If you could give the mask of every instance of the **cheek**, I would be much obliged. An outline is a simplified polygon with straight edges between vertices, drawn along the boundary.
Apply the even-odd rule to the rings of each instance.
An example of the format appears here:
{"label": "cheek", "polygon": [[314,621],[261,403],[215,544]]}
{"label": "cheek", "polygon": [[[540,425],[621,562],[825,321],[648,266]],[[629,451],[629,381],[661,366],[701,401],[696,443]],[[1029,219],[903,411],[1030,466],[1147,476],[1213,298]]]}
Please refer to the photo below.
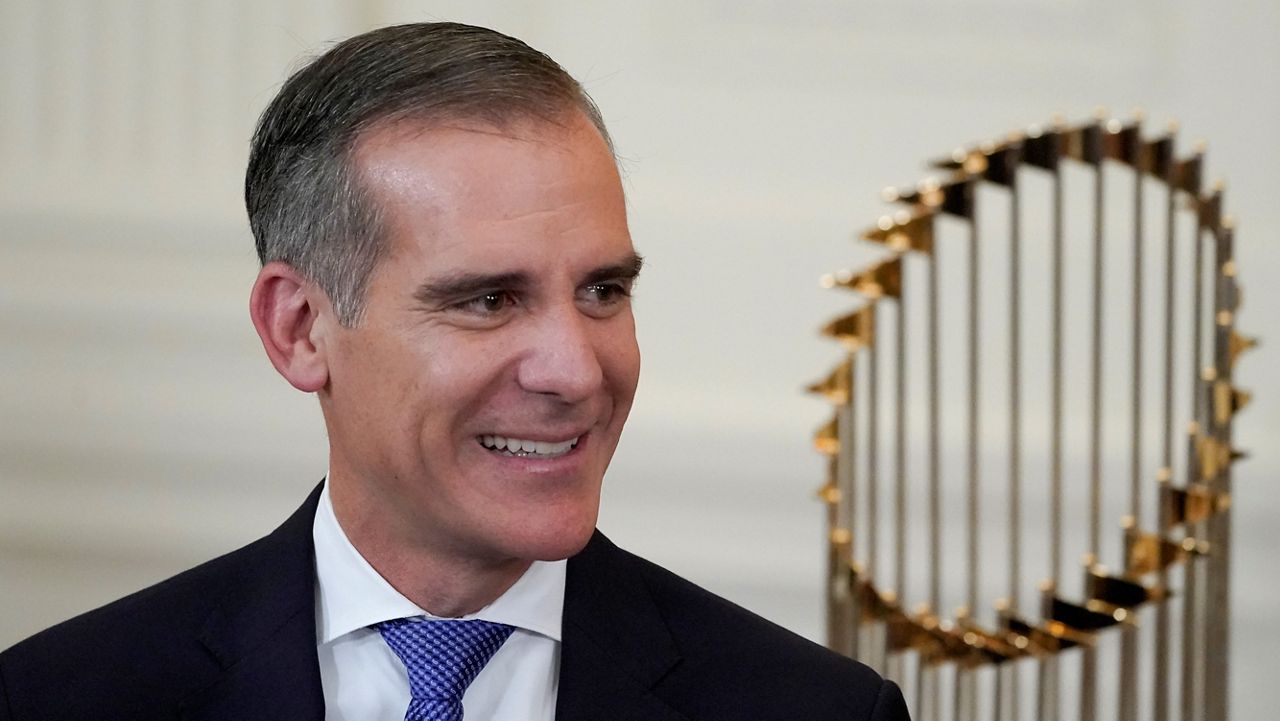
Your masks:
{"label": "cheek", "polygon": [[433,428],[441,439],[452,438],[459,432],[468,433],[475,431],[470,422],[491,413],[508,382],[504,385],[513,344],[502,342],[498,334],[435,344],[429,353],[422,354],[417,359],[415,388],[412,397],[413,403],[421,405],[422,426]]}
{"label": "cheek", "polygon": [[[338,365],[331,374],[333,395],[343,405],[343,417],[355,419],[356,433],[369,438],[375,445],[401,445],[405,437],[416,436],[415,429],[434,408],[433,399],[439,395],[442,384],[434,380],[435,359],[420,350],[420,343],[406,341],[408,334],[397,336],[384,332],[365,332],[351,337],[342,347]],[[393,444],[392,439],[402,439]]]}

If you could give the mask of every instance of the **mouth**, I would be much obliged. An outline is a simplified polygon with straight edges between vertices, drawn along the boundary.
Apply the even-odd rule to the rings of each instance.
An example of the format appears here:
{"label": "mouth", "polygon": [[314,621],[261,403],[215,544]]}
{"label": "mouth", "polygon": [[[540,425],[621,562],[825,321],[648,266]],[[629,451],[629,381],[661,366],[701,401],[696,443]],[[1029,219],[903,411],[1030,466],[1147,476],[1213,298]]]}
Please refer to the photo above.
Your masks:
{"label": "mouth", "polygon": [[477,437],[478,442],[489,451],[505,457],[512,458],[548,459],[555,458],[568,454],[577,447],[581,436],[575,437],[561,441],[540,441],[493,435],[484,435]]}

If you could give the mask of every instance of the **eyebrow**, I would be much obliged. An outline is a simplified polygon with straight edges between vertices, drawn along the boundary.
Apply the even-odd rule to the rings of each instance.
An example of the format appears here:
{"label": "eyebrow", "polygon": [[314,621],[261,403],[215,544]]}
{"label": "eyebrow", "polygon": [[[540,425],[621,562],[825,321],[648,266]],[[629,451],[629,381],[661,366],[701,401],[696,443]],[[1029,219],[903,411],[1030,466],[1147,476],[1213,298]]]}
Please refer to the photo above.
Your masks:
{"label": "eyebrow", "polygon": [[588,274],[584,280],[585,284],[591,284],[605,281],[618,279],[631,281],[638,277],[643,265],[643,257],[639,254],[634,252],[620,263],[595,269]]}
{"label": "eyebrow", "polygon": [[[484,292],[502,289],[519,291],[530,285],[530,278],[526,273],[520,272],[488,274],[463,272],[422,283],[413,294],[416,301],[428,305],[477,295]],[[638,276],[643,264],[643,257],[635,252],[620,262],[594,269],[586,274],[583,282],[588,285],[614,279],[633,280]]]}
{"label": "eyebrow", "polygon": [[488,274],[478,273],[461,273],[450,275],[440,279],[422,283],[414,293],[414,298],[421,303],[428,305],[460,298],[465,298],[498,289],[521,289],[528,285],[528,276],[522,272],[510,273]]}

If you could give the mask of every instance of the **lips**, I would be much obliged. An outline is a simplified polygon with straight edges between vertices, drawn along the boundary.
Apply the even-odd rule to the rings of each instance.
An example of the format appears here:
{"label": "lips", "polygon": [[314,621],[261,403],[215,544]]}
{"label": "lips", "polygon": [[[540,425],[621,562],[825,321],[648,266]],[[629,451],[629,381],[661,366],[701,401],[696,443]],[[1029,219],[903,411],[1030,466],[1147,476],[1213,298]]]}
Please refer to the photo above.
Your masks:
{"label": "lips", "polygon": [[565,455],[574,449],[577,445],[581,436],[574,437],[560,441],[543,441],[494,435],[482,435],[478,439],[482,446],[496,453],[509,457],[540,458],[553,458]]}

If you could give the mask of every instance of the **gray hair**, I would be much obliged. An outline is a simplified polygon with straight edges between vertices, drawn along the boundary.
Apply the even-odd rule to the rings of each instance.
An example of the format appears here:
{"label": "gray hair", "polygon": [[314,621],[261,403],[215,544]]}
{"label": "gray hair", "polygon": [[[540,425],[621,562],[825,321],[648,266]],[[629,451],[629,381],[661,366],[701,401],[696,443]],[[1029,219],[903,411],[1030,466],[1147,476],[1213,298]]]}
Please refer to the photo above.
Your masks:
{"label": "gray hair", "polygon": [[260,262],[283,261],[326,292],[342,325],[352,327],[360,321],[368,279],[388,248],[378,206],[361,184],[353,162],[354,149],[366,131],[402,120],[418,122],[467,121],[503,128],[520,119],[561,123],[576,110],[586,115],[612,149],[600,112],[580,84],[552,59],[519,40],[488,29],[453,23],[415,23],[381,28],[340,42],[292,75],[260,117],[252,141],[245,183],[245,202]]}

